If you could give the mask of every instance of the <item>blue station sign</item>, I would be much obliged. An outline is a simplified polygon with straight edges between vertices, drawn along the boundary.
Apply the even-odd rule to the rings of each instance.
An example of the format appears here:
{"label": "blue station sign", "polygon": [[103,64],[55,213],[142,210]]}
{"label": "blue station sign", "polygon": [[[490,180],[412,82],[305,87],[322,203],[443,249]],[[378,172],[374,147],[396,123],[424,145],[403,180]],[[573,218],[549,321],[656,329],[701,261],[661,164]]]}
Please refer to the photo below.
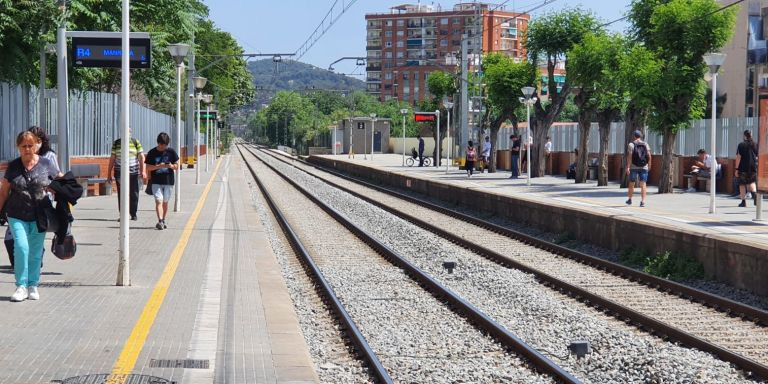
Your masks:
{"label": "blue station sign", "polygon": [[[120,68],[122,57],[122,43],[120,38],[104,37],[72,37],[72,62],[74,67]],[[151,40],[148,38],[139,38],[131,37],[130,42],[129,58],[130,60],[130,68],[135,69],[146,69],[151,67]]]}

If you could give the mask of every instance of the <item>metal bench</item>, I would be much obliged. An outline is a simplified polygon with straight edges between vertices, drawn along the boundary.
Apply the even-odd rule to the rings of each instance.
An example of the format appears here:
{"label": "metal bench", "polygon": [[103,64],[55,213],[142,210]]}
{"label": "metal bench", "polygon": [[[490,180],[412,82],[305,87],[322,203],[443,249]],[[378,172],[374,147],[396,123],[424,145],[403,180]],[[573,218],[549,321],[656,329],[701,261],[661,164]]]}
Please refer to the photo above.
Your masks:
{"label": "metal bench", "polygon": [[73,164],[71,167],[71,171],[80,184],[83,186],[83,197],[87,196],[88,185],[99,185],[100,191],[101,193],[102,187],[105,192],[104,194],[111,194],[111,184],[108,183],[106,178],[100,178],[100,164]]}
{"label": "metal bench", "polygon": [[[692,187],[700,191],[699,184],[704,183],[704,190],[709,192],[711,177],[702,178],[700,175],[697,179],[697,182],[695,186]],[[720,163],[720,172],[716,172],[715,179],[717,180],[721,179],[724,171],[725,171],[725,165]],[[686,185],[691,189],[691,179],[693,179],[693,175],[689,173],[682,176],[686,179]]]}

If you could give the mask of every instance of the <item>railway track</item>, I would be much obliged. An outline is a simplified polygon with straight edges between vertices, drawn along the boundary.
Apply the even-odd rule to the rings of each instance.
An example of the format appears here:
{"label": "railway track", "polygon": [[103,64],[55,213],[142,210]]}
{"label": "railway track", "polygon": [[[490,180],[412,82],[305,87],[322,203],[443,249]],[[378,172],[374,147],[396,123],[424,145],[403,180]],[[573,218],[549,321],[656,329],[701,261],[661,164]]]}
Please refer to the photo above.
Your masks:
{"label": "railway track", "polygon": [[[380,295],[387,295],[382,291],[394,291],[389,298],[368,300],[383,303],[372,306],[388,309],[390,313],[411,313],[437,317],[432,322],[419,317],[410,319],[399,316],[396,326],[405,328],[405,335],[427,334],[429,339],[439,339],[457,328],[459,340],[450,343],[461,346],[458,354],[468,354],[467,362],[474,365],[469,369],[488,372],[490,377],[477,376],[479,380],[507,381],[580,383],[577,379],[464,300],[446,288],[347,219],[333,208],[314,197],[311,193],[265,162],[262,166],[252,165],[241,149],[241,154],[280,225],[328,300],[376,379],[381,382],[393,382],[391,374],[394,367],[403,367],[397,356],[386,355],[381,360],[373,350],[382,349],[380,335],[365,329],[370,326],[371,318],[361,314],[372,309],[360,309],[366,305],[356,302],[351,286],[360,285],[363,292],[376,292]],[[289,185],[319,208],[307,208],[305,203],[298,203],[295,192],[288,209],[277,201],[288,198],[287,188],[269,187],[261,181],[267,168],[282,178],[282,183]],[[338,234],[342,230],[333,226],[344,228],[356,236],[355,240],[345,238],[344,248],[353,251],[354,258],[316,238],[328,233]],[[439,340],[440,348],[432,348],[428,353],[447,354],[447,356],[433,356],[433,365],[457,364],[454,348]],[[385,275],[386,285],[376,284],[373,275]],[[406,340],[395,345],[400,350],[403,344],[412,346],[420,343]],[[324,211],[327,217],[321,220],[318,213],[310,214],[311,209]],[[414,381],[398,371],[397,381]],[[271,188],[281,188],[278,198],[269,192]],[[404,311],[402,300],[415,306]],[[352,318],[361,318],[364,326],[359,327]],[[364,333],[375,340],[373,347],[366,339]],[[461,340],[471,334],[478,340]],[[483,370],[483,364],[492,364],[493,368]],[[405,275],[413,280],[408,284],[404,283]],[[406,351],[405,355],[414,354],[418,351]],[[381,313],[381,318],[388,318],[387,313]],[[431,307],[419,308],[428,302]],[[439,335],[430,335],[436,328]],[[338,223],[329,223],[330,217]],[[336,295],[338,291],[342,292],[341,298]],[[418,297],[427,295],[427,300]],[[371,258],[380,260],[372,263]],[[345,278],[339,279],[339,272]]]}
{"label": "railway track", "polygon": [[[762,379],[768,378],[768,331],[764,326],[768,321],[768,315],[765,311],[647,274],[557,245],[435,204],[430,202],[349,177],[330,170],[322,169],[323,175],[318,174],[319,167],[301,162],[287,162],[284,157],[268,151],[270,156],[311,174],[332,186],[347,192],[416,225],[502,265],[534,274],[543,283],[599,308],[610,311],[617,318],[690,347],[710,353]],[[481,231],[469,231],[474,234],[469,239],[455,230],[468,223],[475,226]],[[547,251],[551,256],[545,258],[525,251],[525,246]]]}

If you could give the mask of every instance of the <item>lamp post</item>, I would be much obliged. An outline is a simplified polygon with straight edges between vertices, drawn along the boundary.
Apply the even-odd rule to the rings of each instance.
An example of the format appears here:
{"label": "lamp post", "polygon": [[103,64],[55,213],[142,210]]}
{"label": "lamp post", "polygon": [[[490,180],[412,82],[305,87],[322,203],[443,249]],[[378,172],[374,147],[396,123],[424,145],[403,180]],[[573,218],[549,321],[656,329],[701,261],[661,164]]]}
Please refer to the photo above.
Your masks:
{"label": "lamp post", "polygon": [[[184,63],[184,59],[189,52],[189,45],[183,44],[170,44],[168,47],[169,52],[177,64],[177,94],[176,117],[176,123],[177,127],[176,132],[176,144],[180,153],[182,140],[181,131],[181,79]],[[174,212],[179,212],[181,207],[180,203],[181,197],[181,176],[180,178],[181,166],[176,171],[175,185]]]}
{"label": "lamp post", "polygon": [[208,94],[204,95],[206,104],[206,154],[206,167],[205,171],[209,173],[210,151],[211,148],[210,143],[211,134],[210,136],[210,110],[212,98],[212,95]]}
{"label": "lamp post", "polygon": [[446,136],[448,145],[448,149],[446,152],[446,175],[449,170],[450,159],[450,155],[452,147],[450,141],[451,119],[451,111],[453,107],[454,103],[446,100],[443,104],[447,110],[447,134]]}
{"label": "lamp post", "polygon": [[405,142],[406,138],[405,125],[405,120],[407,115],[409,111],[405,108],[400,110],[402,117],[402,166],[405,167],[406,156],[406,152],[405,148],[406,148]]}
{"label": "lamp post", "polygon": [[435,145],[435,159],[434,157],[435,162],[434,167],[439,167],[440,157],[440,147],[441,147],[439,127],[440,125],[440,111],[436,109],[435,113],[437,117],[436,128],[436,140],[437,138]]}
{"label": "lamp post", "polygon": [[527,139],[526,143],[528,147],[526,151],[527,173],[527,179],[526,183],[529,187],[531,183],[531,162],[530,157],[532,146],[531,132],[530,119],[530,108],[537,100],[537,98],[533,96],[536,88],[528,86],[520,89],[525,97],[523,101],[526,105],[527,117]]}
{"label": "lamp post", "polygon": [[374,112],[370,115],[372,123],[371,128],[372,133],[371,136],[372,137],[371,142],[371,160],[373,160],[374,142],[374,136],[375,128],[376,116],[377,116]]}
{"label": "lamp post", "polygon": [[716,174],[717,169],[716,152],[716,97],[717,75],[720,67],[723,63],[725,59],[725,54],[719,53],[711,53],[704,55],[703,59],[709,68],[709,74],[711,75],[712,87],[711,118],[711,146],[712,165],[710,169],[711,182],[710,183],[710,202],[709,213],[714,215],[715,211]]}
{"label": "lamp post", "polygon": [[195,168],[196,173],[195,184],[199,184],[200,180],[199,167],[199,151],[200,139],[199,132],[201,123],[200,120],[200,103],[203,97],[202,90],[207,82],[207,78],[197,76],[193,78],[195,87],[198,91],[196,98],[197,105],[196,111],[197,115],[196,120],[196,131],[193,138],[194,142],[194,146]]}

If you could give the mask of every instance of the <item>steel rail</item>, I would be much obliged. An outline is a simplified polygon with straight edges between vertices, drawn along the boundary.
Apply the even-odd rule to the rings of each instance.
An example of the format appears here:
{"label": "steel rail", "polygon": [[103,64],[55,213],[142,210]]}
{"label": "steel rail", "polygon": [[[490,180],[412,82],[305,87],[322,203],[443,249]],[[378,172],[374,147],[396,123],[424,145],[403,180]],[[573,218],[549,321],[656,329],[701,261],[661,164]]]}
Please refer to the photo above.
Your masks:
{"label": "steel rail", "polygon": [[238,150],[278,222],[292,246],[318,284],[318,287],[326,298],[331,307],[345,327],[348,334],[371,369],[373,376],[382,383],[391,384],[395,382],[389,375],[361,332],[336,295],[333,289],[311,257],[309,253],[276,204],[251,165],[246,159],[238,145]]}
{"label": "steel rail", "polygon": [[[260,159],[262,162],[317,205],[346,228],[376,251],[391,263],[400,268],[415,281],[428,290],[432,295],[449,303],[450,309],[465,317],[480,330],[489,334],[495,338],[506,347],[527,358],[540,372],[548,374],[556,378],[563,383],[581,383],[579,380],[501,325],[496,322],[487,315],[428,275],[389,247],[376,239],[361,228],[353,223],[342,214],[319,199],[306,189],[265,161]],[[248,150],[258,159],[258,158],[249,148]]]}
{"label": "steel rail", "polygon": [[[328,184],[361,199],[450,241],[479,254],[499,264],[533,274],[544,283],[598,307],[606,308],[616,314],[619,319],[631,321],[656,332],[667,336],[686,345],[715,355],[763,379],[768,379],[768,366],[764,365],[672,326],[562,280],[494,251],[453,234],[417,217],[388,206],[378,201],[328,180],[309,174]],[[506,236],[546,251],[563,256],[627,279],[640,282],[654,288],[674,293],[684,298],[707,305],[728,314],[736,314],[762,324],[768,324],[768,312],[674,282],[644,273],[630,268],[552,243],[512,229],[503,227],[457,211],[349,176],[322,166],[301,160],[305,164],[353,182],[425,207]],[[270,155],[277,159],[295,167],[284,159],[270,151]]]}

